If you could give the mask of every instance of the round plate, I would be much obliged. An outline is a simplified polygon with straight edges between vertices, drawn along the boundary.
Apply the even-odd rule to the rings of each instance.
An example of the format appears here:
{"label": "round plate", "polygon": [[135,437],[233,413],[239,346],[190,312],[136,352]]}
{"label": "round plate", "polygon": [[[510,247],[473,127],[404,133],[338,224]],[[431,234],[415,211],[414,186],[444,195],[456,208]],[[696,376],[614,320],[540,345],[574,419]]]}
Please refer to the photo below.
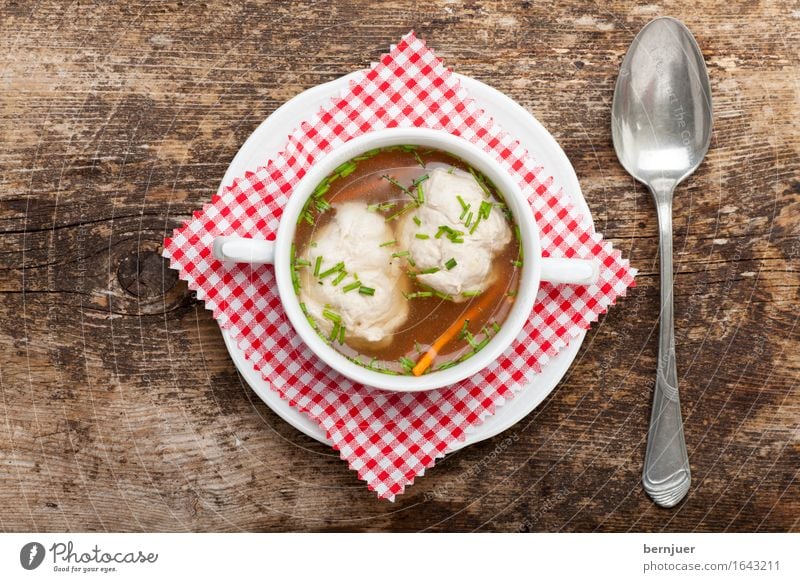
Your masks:
{"label": "round plate", "polygon": [[[514,129],[514,135],[536,160],[546,168],[571,197],[574,204],[591,220],[590,211],[583,197],[575,171],[563,151],[550,133],[524,108],[508,97],[482,82],[460,75],[456,75],[464,87],[502,127]],[[253,170],[278,154],[285,144],[287,137],[311,112],[315,112],[331,98],[337,96],[360,71],[310,89],[294,97],[279,108],[258,127],[242,146],[223,177],[220,190],[246,171]],[[541,372],[511,400],[498,409],[496,414],[468,431],[466,440],[451,447],[451,452],[496,435],[515,424],[531,412],[555,387],[564,375],[576,356],[585,336],[583,331],[544,366]],[[252,366],[227,330],[223,329],[222,334],[227,348],[239,372],[262,400],[280,417],[305,434],[323,443],[331,444],[320,427],[303,413],[291,407],[278,395]]]}

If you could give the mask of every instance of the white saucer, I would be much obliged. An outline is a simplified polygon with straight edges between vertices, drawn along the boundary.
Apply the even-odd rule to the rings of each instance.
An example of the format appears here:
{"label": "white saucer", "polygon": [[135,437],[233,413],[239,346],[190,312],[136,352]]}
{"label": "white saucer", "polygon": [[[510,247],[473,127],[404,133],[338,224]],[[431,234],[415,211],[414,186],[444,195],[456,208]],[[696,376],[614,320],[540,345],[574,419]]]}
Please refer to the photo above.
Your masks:
{"label": "white saucer", "polygon": [[[590,211],[583,197],[575,171],[563,151],[550,133],[526,110],[508,97],[484,83],[461,75],[456,75],[464,87],[503,128],[510,131],[543,167],[554,176],[555,184],[562,185],[580,211],[591,221]],[[253,170],[278,154],[285,144],[287,137],[299,123],[348,86],[349,81],[361,73],[355,73],[310,89],[294,97],[279,108],[258,127],[242,146],[224,175],[220,190],[246,171]],[[557,385],[575,358],[585,336],[583,332],[552,358],[532,382],[481,424],[468,431],[466,440],[451,447],[451,452],[491,437],[511,427],[535,409]],[[249,362],[228,331],[223,329],[222,334],[227,348],[238,370],[255,392],[273,411],[290,424],[307,435],[321,442],[330,444],[321,428],[306,415],[291,407],[267,384]]]}

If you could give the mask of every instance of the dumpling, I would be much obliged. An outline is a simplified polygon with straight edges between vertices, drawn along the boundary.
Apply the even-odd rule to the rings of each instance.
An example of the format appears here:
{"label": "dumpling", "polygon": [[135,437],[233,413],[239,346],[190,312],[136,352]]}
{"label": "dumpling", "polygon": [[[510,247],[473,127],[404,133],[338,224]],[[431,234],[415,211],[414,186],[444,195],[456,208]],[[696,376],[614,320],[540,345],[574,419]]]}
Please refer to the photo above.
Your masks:
{"label": "dumpling", "polygon": [[[382,244],[395,239],[394,234],[382,215],[368,210],[365,203],[349,202],[332,206],[335,213],[332,220],[313,235],[310,244],[298,254],[312,264],[299,270],[300,298],[309,314],[316,320],[321,331],[328,335],[333,331],[335,318],[340,318],[340,326],[344,327],[348,343],[364,341],[380,345],[389,345],[392,335],[407,320],[409,307],[403,293],[408,289],[408,281],[402,261],[392,257],[393,247]],[[319,260],[318,276],[313,275]]]}
{"label": "dumpling", "polygon": [[423,184],[425,202],[421,207],[405,216],[398,227],[398,241],[409,253],[417,272],[439,269],[431,273],[417,275],[417,281],[452,297],[453,301],[461,302],[489,287],[496,277],[491,262],[511,240],[511,230],[502,212],[491,204],[493,202],[471,174],[458,169],[451,172],[437,167]]}

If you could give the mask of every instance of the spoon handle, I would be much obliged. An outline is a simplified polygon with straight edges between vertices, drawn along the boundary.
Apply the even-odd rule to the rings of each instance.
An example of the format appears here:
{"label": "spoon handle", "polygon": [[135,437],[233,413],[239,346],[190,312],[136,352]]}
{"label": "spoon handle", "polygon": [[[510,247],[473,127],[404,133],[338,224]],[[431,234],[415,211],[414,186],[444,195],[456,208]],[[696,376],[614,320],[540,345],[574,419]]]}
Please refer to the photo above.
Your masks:
{"label": "spoon handle", "polygon": [[653,191],[658,212],[660,247],[661,295],[661,316],[659,334],[659,353],[655,386],[642,481],[645,490],[655,503],[663,507],[673,507],[686,495],[690,485],[691,477],[680,408],[676,364],[673,315],[672,225],[672,188],[664,192]]}

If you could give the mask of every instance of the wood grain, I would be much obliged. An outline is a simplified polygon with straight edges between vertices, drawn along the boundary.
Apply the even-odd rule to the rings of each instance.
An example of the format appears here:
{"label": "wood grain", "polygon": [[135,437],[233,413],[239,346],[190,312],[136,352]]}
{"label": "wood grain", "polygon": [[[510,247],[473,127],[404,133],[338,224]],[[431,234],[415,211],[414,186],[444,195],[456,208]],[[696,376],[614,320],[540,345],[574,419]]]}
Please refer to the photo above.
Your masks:
{"label": "wood grain", "polygon": [[[590,3],[479,2],[314,2],[238,3],[44,2],[5,2],[0,9],[0,116],[0,408],[0,529],[8,531],[409,530],[592,531],[798,531],[800,516],[797,476],[800,464],[797,313],[800,283],[800,209],[797,12],[792,2]],[[598,227],[640,270],[637,287],[593,327],[565,380],[534,413],[502,435],[447,457],[392,504],[377,500],[331,450],[299,434],[264,406],[236,373],[213,318],[160,259],[161,239],[211,197],[236,150],[261,121],[294,94],[367,65],[409,29],[414,29],[456,70],[489,83],[526,106],[557,137],[574,165]],[[679,371],[694,484],[687,500],[674,510],[661,510],[648,501],[639,484],[655,362],[658,309],[657,228],[649,195],[620,168],[610,143],[609,108],[619,64],[637,29],[661,13],[681,17],[696,35],[712,76],[715,117],[714,141],[705,163],[679,190],[675,204],[676,318]]]}

